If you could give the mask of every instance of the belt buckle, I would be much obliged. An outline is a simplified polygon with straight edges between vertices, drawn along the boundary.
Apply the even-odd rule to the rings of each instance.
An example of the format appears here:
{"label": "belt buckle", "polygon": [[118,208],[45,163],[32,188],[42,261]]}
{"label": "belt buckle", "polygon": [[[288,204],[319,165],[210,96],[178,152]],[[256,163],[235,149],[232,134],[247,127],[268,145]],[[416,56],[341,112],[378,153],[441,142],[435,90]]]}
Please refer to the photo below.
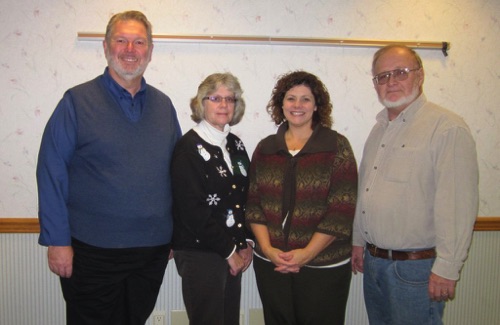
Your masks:
{"label": "belt buckle", "polygon": [[392,250],[390,249],[386,250],[388,251],[388,259],[392,260],[393,259],[392,256]]}

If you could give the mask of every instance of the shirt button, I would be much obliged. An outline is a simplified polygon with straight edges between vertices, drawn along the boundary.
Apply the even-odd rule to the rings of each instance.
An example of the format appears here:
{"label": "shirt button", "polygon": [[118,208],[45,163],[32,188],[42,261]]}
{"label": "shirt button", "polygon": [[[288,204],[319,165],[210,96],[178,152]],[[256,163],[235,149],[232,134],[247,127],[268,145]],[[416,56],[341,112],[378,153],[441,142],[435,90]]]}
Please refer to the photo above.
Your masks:
{"label": "shirt button", "polygon": [[239,206],[241,205],[237,204],[234,206],[238,209],[241,207]]}
{"label": "shirt button", "polygon": [[234,189],[236,189],[237,186],[233,184],[232,187]]}
{"label": "shirt button", "polygon": [[238,223],[237,227],[240,228],[242,227],[242,224],[240,223]]}
{"label": "shirt button", "polygon": [[381,147],[384,148],[385,148],[385,144],[382,144]]}

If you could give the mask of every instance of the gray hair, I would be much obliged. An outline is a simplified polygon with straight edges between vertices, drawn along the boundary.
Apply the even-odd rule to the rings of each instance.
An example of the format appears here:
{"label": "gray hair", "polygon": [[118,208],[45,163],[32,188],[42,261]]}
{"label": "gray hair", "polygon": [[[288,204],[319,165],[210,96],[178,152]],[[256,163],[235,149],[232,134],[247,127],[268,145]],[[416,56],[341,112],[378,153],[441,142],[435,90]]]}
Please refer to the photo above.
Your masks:
{"label": "gray hair", "polygon": [[381,48],[374,54],[372,64],[372,74],[376,73],[375,72],[375,66],[378,61],[382,55],[391,50],[397,48],[402,49],[406,51],[412,55],[416,61],[417,65],[418,63],[418,68],[423,68],[423,64],[421,59],[417,52],[412,49],[402,44],[392,44]]}
{"label": "gray hair", "polygon": [[230,73],[214,73],[205,78],[205,80],[199,85],[197,95],[191,99],[190,105],[192,112],[191,119],[197,123],[201,122],[204,118],[204,109],[203,102],[204,98],[215,92],[221,86],[225,86],[233,93],[236,100],[233,117],[229,124],[230,126],[238,124],[241,120],[245,111],[245,102],[242,97],[243,91],[237,78]]}
{"label": "gray hair", "polygon": [[148,45],[149,47],[152,43],[152,26],[148,19],[142,12],[138,11],[124,11],[126,12],[117,13],[111,17],[106,28],[105,41],[109,44],[113,30],[116,24],[121,21],[125,21],[132,20],[137,21],[143,24],[146,29]]}

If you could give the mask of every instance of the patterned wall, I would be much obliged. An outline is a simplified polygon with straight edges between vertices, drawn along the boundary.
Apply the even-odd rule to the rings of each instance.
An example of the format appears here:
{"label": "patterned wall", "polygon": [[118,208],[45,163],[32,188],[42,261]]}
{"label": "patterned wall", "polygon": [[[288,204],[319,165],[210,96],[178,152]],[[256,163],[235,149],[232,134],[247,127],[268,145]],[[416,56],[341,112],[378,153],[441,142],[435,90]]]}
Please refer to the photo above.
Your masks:
{"label": "patterned wall", "polygon": [[[36,188],[34,173],[40,137],[46,122],[65,89],[101,74],[106,64],[101,43],[76,40],[77,32],[89,31],[103,33],[109,17],[114,13],[128,9],[142,10],[153,23],[155,34],[208,34],[373,39],[440,41],[451,41],[451,49],[446,59],[439,50],[420,50],[426,70],[425,91],[429,99],[453,110],[464,117],[471,129],[477,142],[481,176],[481,193],[480,216],[500,216],[500,135],[499,131],[500,107],[500,41],[500,2],[488,0],[426,1],[357,0],[349,1],[254,0],[250,1],[224,0],[213,1],[193,0],[117,1],[5,0],[0,3],[0,37],[3,49],[0,54],[0,187],[0,217],[35,217],[37,210]],[[233,129],[244,141],[250,153],[261,138],[276,131],[264,109],[277,76],[290,70],[304,69],[318,75],[328,87],[333,99],[335,128],[349,138],[359,162],[365,139],[374,122],[374,117],[381,108],[371,84],[370,67],[373,48],[263,45],[230,45],[157,43],[146,75],[147,81],[169,94],[177,108],[183,132],[192,127],[188,103],[204,76],[217,71],[230,71],[240,78],[243,87],[248,109],[242,122]]]}

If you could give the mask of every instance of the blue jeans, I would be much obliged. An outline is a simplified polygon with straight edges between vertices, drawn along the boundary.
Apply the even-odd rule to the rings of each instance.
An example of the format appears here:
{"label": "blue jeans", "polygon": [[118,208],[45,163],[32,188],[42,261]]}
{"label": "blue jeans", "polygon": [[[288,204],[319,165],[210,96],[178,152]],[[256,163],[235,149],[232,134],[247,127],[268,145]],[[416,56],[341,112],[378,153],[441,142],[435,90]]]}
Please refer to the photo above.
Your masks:
{"label": "blue jeans", "polygon": [[441,325],[445,302],[437,302],[430,299],[428,293],[428,282],[432,266],[435,259],[396,261],[374,257],[365,249],[363,282],[364,288],[364,297],[370,325]]}

